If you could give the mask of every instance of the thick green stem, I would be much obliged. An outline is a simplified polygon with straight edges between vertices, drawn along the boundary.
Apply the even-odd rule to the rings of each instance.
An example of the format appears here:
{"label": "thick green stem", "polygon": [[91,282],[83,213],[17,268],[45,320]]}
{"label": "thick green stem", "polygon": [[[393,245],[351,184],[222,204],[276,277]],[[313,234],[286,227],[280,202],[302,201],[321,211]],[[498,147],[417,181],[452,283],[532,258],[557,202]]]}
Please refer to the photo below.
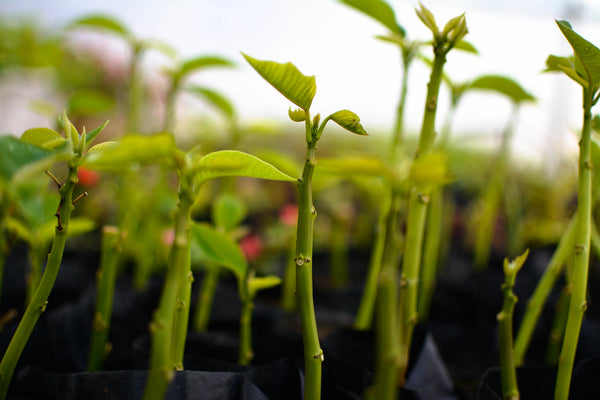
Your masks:
{"label": "thick green stem", "polygon": [[102,231],[101,262],[98,274],[96,309],[92,329],[92,335],[88,360],[87,371],[97,371],[101,369],[108,349],[107,343],[112,311],[115,284],[120,253],[120,241],[121,235],[119,229],[113,226],[105,226]]}
{"label": "thick green stem", "polygon": [[[408,366],[410,346],[414,327],[418,320],[417,307],[418,290],[423,240],[424,230],[429,200],[429,193],[422,192],[414,186],[410,193],[408,208],[406,239],[403,264],[402,269],[399,314],[399,339],[400,343],[399,382],[403,384]],[[419,146],[414,158],[427,154],[432,150],[435,137],[435,122],[439,90],[442,78],[443,67],[445,63],[447,50],[441,44],[434,44],[434,51],[435,55],[427,93],[423,121],[419,141]]]}
{"label": "thick green stem", "polygon": [[198,332],[203,332],[207,331],[212,309],[214,298],[219,280],[219,266],[212,264],[206,266],[196,306],[196,309],[194,321],[194,329]]}
{"label": "thick green stem", "polygon": [[295,251],[296,253],[295,244],[295,236],[293,236],[293,243],[290,243],[290,254],[289,254],[285,269],[282,290],[282,296],[281,305],[284,310],[288,312],[292,312],[296,310],[296,272]]}
{"label": "thick green stem", "polygon": [[398,287],[397,280],[401,242],[398,240],[399,232],[397,228],[397,221],[401,204],[401,198],[395,192],[391,194],[393,202],[389,208],[389,213],[386,219],[385,231],[386,231],[384,247],[381,264],[381,271],[379,279],[376,308],[376,355],[374,377],[374,399],[391,400],[397,398],[398,386],[397,382],[399,349],[397,312],[398,300]]}
{"label": "thick green stem", "polygon": [[505,400],[518,400],[520,397],[517,385],[516,368],[514,360],[513,339],[513,314],[517,298],[512,291],[514,286],[517,270],[507,271],[505,267],[505,282],[502,286],[504,300],[501,312],[497,315],[500,353],[501,377],[501,383],[503,398]]}
{"label": "thick green stem", "polygon": [[43,242],[36,238],[29,244],[29,253],[30,269],[26,276],[26,301],[25,306],[29,303],[41,279],[42,273],[42,268],[43,260],[46,255],[47,249]]}
{"label": "thick green stem", "polygon": [[545,270],[528,302],[527,307],[518,331],[515,342],[515,362],[517,366],[523,365],[526,353],[538,320],[549,295],[573,250],[575,241],[575,236],[576,214],[570,222]]}
{"label": "thick green stem", "polygon": [[[305,369],[304,400],[316,400],[321,398],[321,367],[324,360],[323,351],[320,346],[315,314],[313,296],[312,266],[313,234],[314,221],[317,214],[313,204],[312,195],[312,177],[316,161],[316,138],[307,142],[307,153],[302,175],[298,183],[298,217],[296,251],[296,282],[297,304],[300,316],[302,331],[304,353]],[[310,120],[307,112],[306,122],[307,126],[307,139],[310,135]]]}
{"label": "thick green stem", "polygon": [[144,393],[144,399],[148,400],[155,399],[164,399],[166,391],[174,373],[174,369],[182,367],[175,358],[175,343],[181,343],[181,334],[184,342],[186,332],[177,331],[175,335],[175,313],[181,313],[181,309],[176,311],[178,304],[181,300],[180,293],[188,277],[190,257],[190,246],[191,224],[190,210],[193,202],[188,191],[180,188],[179,204],[175,220],[175,235],[170,256],[169,266],[158,309],[155,313],[154,320],[151,324],[150,328],[152,335],[152,340],[150,366],[150,371]]}
{"label": "thick green stem", "polygon": [[58,222],[55,231],[52,247],[40,282],[34,294],[0,363],[0,398],[6,398],[9,386],[15,367],[40,315],[46,309],[47,301],[57,276],[60,267],[65,246],[71,213],[73,209],[72,198],[74,186],[77,181],[77,167],[75,162],[69,165],[67,181],[59,190],[61,197],[60,203],[56,214]]}
{"label": "thick green stem", "polygon": [[555,367],[558,362],[560,351],[561,343],[564,336],[572,290],[572,285],[570,281],[564,286],[557,303],[555,313],[548,339],[548,345],[544,361],[547,365]]}
{"label": "thick green stem", "polygon": [[592,195],[591,128],[591,109],[593,101],[593,92],[584,88],[583,123],[580,144],[578,186],[578,194],[577,217],[575,239],[575,251],[573,277],[573,290],[561,353],[559,358],[559,362],[555,394],[555,400],[567,400],[568,398],[575,355],[583,316],[587,306],[586,297],[590,250]]}

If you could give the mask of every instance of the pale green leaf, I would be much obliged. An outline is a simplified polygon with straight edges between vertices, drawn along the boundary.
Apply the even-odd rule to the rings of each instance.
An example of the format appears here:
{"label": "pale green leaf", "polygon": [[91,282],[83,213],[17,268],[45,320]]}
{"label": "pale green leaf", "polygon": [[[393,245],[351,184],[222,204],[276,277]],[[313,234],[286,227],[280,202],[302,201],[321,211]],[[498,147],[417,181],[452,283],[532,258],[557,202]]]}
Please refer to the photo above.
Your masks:
{"label": "pale green leaf", "polygon": [[567,21],[557,21],[556,22],[559,28],[570,44],[573,49],[575,54],[581,62],[586,72],[588,81],[595,87],[600,84],[600,50],[595,46],[575,32]]}
{"label": "pale green leaf", "polygon": [[85,16],[74,21],[68,26],[71,28],[89,28],[107,31],[127,39],[130,37],[130,33],[123,23],[108,15],[96,14]]}
{"label": "pale green leaf", "polygon": [[553,72],[562,72],[585,88],[589,85],[585,78],[576,71],[573,58],[550,55],[546,61],[546,71]]}
{"label": "pale green leaf", "polygon": [[230,119],[235,116],[235,111],[232,103],[225,96],[218,92],[212,89],[206,87],[196,86],[186,87],[186,91],[187,91],[193,94],[206,101],[223,113],[226,117]]}
{"label": "pale green leaf", "polygon": [[241,176],[258,178],[270,180],[290,181],[295,181],[295,179],[285,174],[270,164],[252,155],[238,151],[228,150],[224,150],[207,154],[198,160],[193,166],[193,170],[196,174],[196,179],[200,183],[213,178],[229,176]]}
{"label": "pale green leaf", "polygon": [[271,61],[265,61],[256,59],[243,53],[242,54],[248,62],[261,76],[290,101],[305,110],[309,110],[316,92],[316,80],[314,76],[304,76],[292,63],[288,62],[283,64]]}
{"label": "pale green leaf", "polygon": [[476,47],[469,42],[464,40],[459,40],[459,41],[455,43],[454,48],[455,49],[476,54],[478,54],[479,53]]}
{"label": "pale green leaf", "polygon": [[535,101],[535,97],[523,89],[518,83],[511,79],[503,76],[493,75],[485,75],[477,78],[469,84],[469,88],[473,89],[488,90],[494,91],[509,97],[513,102],[518,103],[525,101]]}
{"label": "pale green leaf", "polygon": [[292,121],[297,122],[301,122],[305,121],[306,115],[305,111],[302,109],[293,109],[290,107],[288,111],[288,115]]}
{"label": "pale green leaf", "polygon": [[239,197],[229,194],[221,194],[215,201],[212,207],[212,217],[213,223],[224,231],[227,232],[239,225],[247,215],[247,210],[245,204]]}
{"label": "pale green leaf", "polygon": [[36,128],[30,129],[24,132],[21,137],[21,141],[49,150],[53,150],[66,142],[65,138],[55,131],[49,128],[42,127],[40,128]]}
{"label": "pale green leaf", "polygon": [[363,0],[342,0],[343,3],[360,11],[370,17],[381,23],[391,31],[403,37],[406,35],[404,28],[398,24],[393,10],[388,3],[382,0],[371,0],[367,1]]}
{"label": "pale green leaf", "polygon": [[529,253],[529,248],[525,252],[520,255],[513,260],[512,261],[507,258],[505,258],[503,266],[504,271],[505,275],[513,275],[517,273],[521,268],[525,262],[527,258]]}
{"label": "pale green leaf", "polygon": [[261,290],[268,289],[275,287],[281,284],[282,280],[278,276],[272,275],[260,277],[251,277],[248,281],[248,292],[251,298],[254,298],[257,292]]}
{"label": "pale green leaf", "polygon": [[109,122],[110,121],[106,121],[105,123],[89,132],[87,132],[86,137],[86,146],[89,146],[96,136],[103,131],[106,126]]}
{"label": "pale green leaf", "polygon": [[360,118],[354,113],[348,110],[342,110],[331,114],[328,118],[332,120],[338,124],[345,129],[353,133],[360,135],[368,135],[360,123]]}
{"label": "pale green leaf", "polygon": [[422,4],[419,4],[421,8],[416,10],[417,15],[422,22],[428,27],[433,34],[435,36],[439,34],[439,29],[436,22],[433,14]]}
{"label": "pale green leaf", "polygon": [[162,161],[172,157],[176,149],[173,137],[169,134],[165,133],[150,135],[143,135],[133,134],[125,136],[117,142],[105,142],[92,147],[85,158],[84,166],[94,169],[113,170],[118,171],[128,167],[133,164],[150,164]]}
{"label": "pale green leaf", "polygon": [[219,56],[202,56],[194,58],[184,61],[178,70],[176,70],[175,75],[176,79],[180,80],[190,74],[198,71],[205,68],[214,67],[233,67],[234,63],[227,59]]}
{"label": "pale green leaf", "polygon": [[220,231],[205,223],[197,223],[192,226],[192,239],[198,246],[202,253],[203,258],[207,261],[227,268],[232,271],[238,280],[244,279],[247,271],[248,265],[244,255],[238,243],[233,240],[225,233]]}

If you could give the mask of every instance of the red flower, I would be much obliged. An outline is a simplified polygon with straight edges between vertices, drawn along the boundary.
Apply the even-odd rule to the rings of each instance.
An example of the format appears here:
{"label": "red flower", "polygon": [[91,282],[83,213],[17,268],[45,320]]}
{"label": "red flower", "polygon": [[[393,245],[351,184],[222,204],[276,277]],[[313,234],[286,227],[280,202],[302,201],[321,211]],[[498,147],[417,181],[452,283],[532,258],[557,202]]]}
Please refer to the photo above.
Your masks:
{"label": "red flower", "polygon": [[97,172],[86,169],[80,167],[78,170],[78,179],[81,186],[90,188],[96,186],[100,180],[100,176]]}
{"label": "red flower", "polygon": [[262,253],[263,247],[263,243],[261,239],[257,234],[251,233],[241,239],[239,243],[242,250],[247,260],[250,261],[256,260]]}

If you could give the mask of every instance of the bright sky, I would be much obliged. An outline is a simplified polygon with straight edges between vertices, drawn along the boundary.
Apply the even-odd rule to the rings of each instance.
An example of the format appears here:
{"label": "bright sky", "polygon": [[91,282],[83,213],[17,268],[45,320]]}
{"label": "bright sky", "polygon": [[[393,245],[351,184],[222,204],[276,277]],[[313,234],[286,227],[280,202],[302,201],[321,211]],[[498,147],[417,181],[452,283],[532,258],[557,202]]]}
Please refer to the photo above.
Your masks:
{"label": "bright sky", "polygon": [[[238,52],[242,51],[258,58],[283,62],[291,61],[306,75],[316,75],[318,90],[311,110],[327,115],[339,109],[350,109],[359,115],[366,129],[383,133],[392,128],[400,83],[399,54],[394,46],[376,40],[373,36],[387,33],[383,26],[334,0],[283,1],[279,0],[191,0],[155,1],[1,0],[0,15],[34,15],[46,26],[58,26],[89,12],[107,13],[121,20],[140,38],[156,38],[171,44],[185,57],[206,54],[221,54],[239,63],[236,70],[207,72],[197,79],[227,94],[234,102],[243,120],[270,118],[285,121],[290,103],[262,80],[244,61]],[[567,55],[571,52],[553,20],[566,18],[580,34],[600,46],[600,35],[600,6],[592,1],[526,0],[455,0],[451,2],[440,0],[424,0],[424,4],[432,11],[441,26],[450,18],[465,12],[470,33],[466,38],[480,50],[480,55],[450,54],[445,71],[456,81],[471,79],[481,74],[501,74],[514,78],[540,101],[522,108],[515,145],[528,156],[540,158],[575,144],[570,130],[577,129],[580,123],[580,95],[575,84],[566,77],[540,73],[549,54]],[[508,117],[510,106],[509,101],[490,94],[474,94],[465,97],[456,116],[454,131],[490,136],[500,134]],[[416,132],[421,122],[428,70],[415,62],[409,85],[408,128]],[[389,0],[410,38],[427,40],[431,35],[415,15],[416,1]],[[440,123],[447,103],[447,91],[441,93]]]}

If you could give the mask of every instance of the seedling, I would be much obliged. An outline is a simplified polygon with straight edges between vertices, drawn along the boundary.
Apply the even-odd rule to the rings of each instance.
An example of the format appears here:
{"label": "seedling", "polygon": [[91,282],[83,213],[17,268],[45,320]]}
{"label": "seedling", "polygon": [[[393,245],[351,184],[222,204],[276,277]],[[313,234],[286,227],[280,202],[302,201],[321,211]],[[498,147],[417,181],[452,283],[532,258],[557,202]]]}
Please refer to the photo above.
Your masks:
{"label": "seedling", "polygon": [[321,366],[324,359],[323,352],[320,346],[314,308],[313,293],[312,270],[313,225],[317,214],[312,197],[312,175],[317,162],[316,155],[317,144],[327,123],[331,120],[350,132],[360,135],[367,135],[358,116],[349,110],[338,111],[328,116],[321,122],[319,113],[311,120],[310,107],[316,92],[315,76],[305,76],[291,63],[283,64],[271,61],[263,61],[243,54],[248,63],[270,84],[300,109],[289,109],[289,117],[295,122],[305,122],[306,156],[302,174],[298,181],[298,218],[296,242],[296,282],[297,304],[301,320],[304,352],[305,372],[304,398],[313,400],[321,398]]}
{"label": "seedling", "polygon": [[503,399],[518,400],[519,398],[516,375],[516,367],[514,361],[513,334],[513,316],[514,308],[518,299],[513,292],[514,285],[517,273],[521,268],[527,258],[529,252],[528,250],[512,261],[505,259],[503,267],[505,278],[505,282],[502,286],[503,298],[503,306],[501,312],[497,315],[500,350],[501,378],[501,382]]}
{"label": "seedling", "polygon": [[43,128],[28,131],[21,137],[21,141],[42,148],[34,151],[31,147],[17,146],[21,149],[17,156],[22,160],[33,154],[46,152],[46,156],[53,152],[60,154],[60,158],[67,162],[68,174],[64,183],[50,173],[48,173],[57,185],[60,196],[60,201],[55,214],[57,221],[52,247],[47,260],[46,267],[39,283],[28,305],[16,331],[0,363],[0,398],[6,398],[10,381],[18,360],[41,313],[46,309],[48,298],[57,276],[60,266],[69,228],[72,211],[76,202],[82,198],[84,194],[73,197],[74,190],[77,182],[77,171],[80,164],[84,161],[85,155],[95,137],[105,128],[105,124],[89,132],[83,130],[80,134],[69,120],[65,113],[59,121],[65,135],[64,137],[51,129]]}

